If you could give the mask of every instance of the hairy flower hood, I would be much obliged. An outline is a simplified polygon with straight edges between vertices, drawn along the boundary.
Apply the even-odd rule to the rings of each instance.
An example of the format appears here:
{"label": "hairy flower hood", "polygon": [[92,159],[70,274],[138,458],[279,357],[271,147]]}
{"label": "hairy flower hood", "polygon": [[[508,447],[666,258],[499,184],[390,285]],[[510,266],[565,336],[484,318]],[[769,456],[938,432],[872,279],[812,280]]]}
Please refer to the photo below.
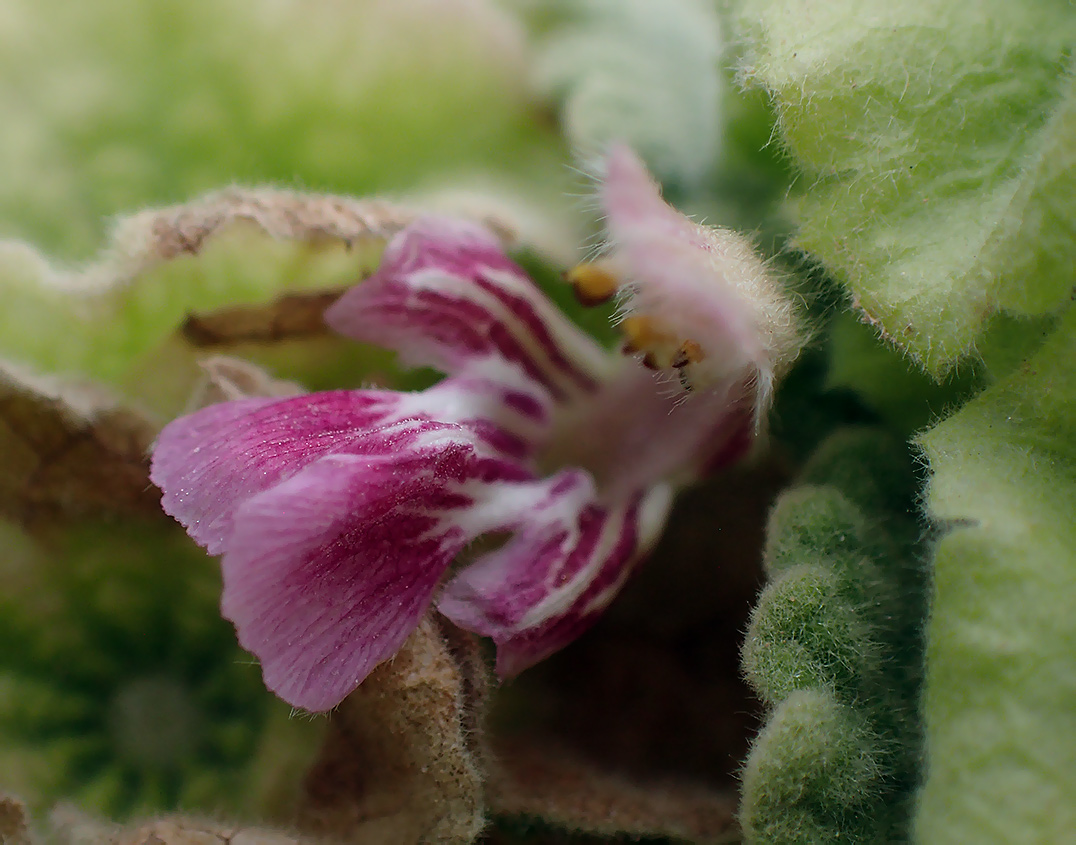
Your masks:
{"label": "hairy flower hood", "polygon": [[[397,650],[432,603],[458,626],[494,639],[500,675],[513,675],[569,643],[594,621],[659,537],[676,487],[744,455],[758,429],[775,373],[797,353],[796,335],[773,328],[774,301],[788,326],[792,316],[765,269],[736,235],[698,228],[665,204],[634,154],[620,147],[610,154],[603,191],[612,242],[602,271],[577,269],[576,279],[593,282],[596,274],[627,292],[629,348],[645,360],[608,353],[566,319],[503,251],[495,237],[477,224],[444,218],[421,218],[390,241],[377,273],[344,295],[327,314],[328,323],[343,334],[397,350],[404,362],[438,368],[447,378],[426,391],[344,390],[278,399],[252,398],[211,406],[166,426],[154,450],[152,478],[164,491],[162,503],[210,553],[223,555],[223,614],[235,624],[241,644],[261,660],[266,685],[291,704],[311,710],[330,709]],[[485,533],[508,536],[501,545],[453,572],[456,555]],[[677,371],[688,393],[648,367]]]}

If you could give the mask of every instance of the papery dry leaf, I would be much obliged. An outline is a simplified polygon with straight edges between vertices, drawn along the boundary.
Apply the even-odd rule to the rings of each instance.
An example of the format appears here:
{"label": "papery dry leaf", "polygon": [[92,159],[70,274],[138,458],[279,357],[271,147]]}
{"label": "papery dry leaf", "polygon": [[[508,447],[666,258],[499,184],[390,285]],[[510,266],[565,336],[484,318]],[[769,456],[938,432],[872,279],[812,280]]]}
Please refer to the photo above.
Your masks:
{"label": "papery dry leaf", "polygon": [[[359,199],[323,194],[307,194],[264,188],[229,188],[206,196],[198,201],[138,214],[124,220],[115,233],[114,242],[119,252],[129,256],[144,255],[148,263],[133,269],[132,276],[145,271],[155,260],[168,260],[184,253],[196,254],[207,239],[231,222],[241,220],[252,222],[275,240],[339,240],[351,247],[364,240],[384,240],[405,226],[421,213],[418,208],[385,200]],[[463,210],[464,215],[484,223],[509,246],[518,238],[516,227],[499,216],[503,208],[489,203],[473,202]]]}
{"label": "papery dry leaf", "polygon": [[465,743],[479,759],[485,760],[488,754],[485,724],[491,687],[490,669],[482,640],[476,636],[459,628],[440,615],[434,614],[433,619],[456,665],[460,683],[460,714],[462,735]]}
{"label": "papery dry leaf", "polygon": [[151,233],[154,253],[166,259],[184,252],[196,253],[204,240],[225,224],[236,219],[248,219],[276,239],[336,239],[351,243],[365,237],[382,238],[406,224],[415,214],[386,202],[357,200],[338,196],[300,193],[261,188],[255,189],[230,188],[208,195],[199,201],[134,215],[118,230],[116,239],[119,244],[136,234],[140,237]]}
{"label": "papery dry leaf", "polygon": [[193,394],[188,408],[190,412],[221,402],[253,397],[283,397],[301,394],[303,390],[298,383],[274,378],[258,366],[242,359],[218,355],[199,362],[204,374]]}
{"label": "papery dry leaf", "polygon": [[20,801],[14,798],[0,794],[0,845],[29,845],[31,841],[28,827],[29,823],[28,815],[25,805]]}
{"label": "papery dry leaf", "polygon": [[483,691],[474,644],[462,634],[444,634],[428,615],[392,660],[382,664],[330,715],[331,723],[322,756],[308,777],[306,803],[300,816],[303,826],[318,833],[370,845],[407,845],[472,842],[484,827],[483,768],[475,717]]}
{"label": "papery dry leaf", "polygon": [[[359,199],[328,194],[304,193],[267,188],[230,187],[192,201],[158,209],[150,209],[119,219],[104,254],[95,262],[79,272],[56,271],[32,248],[21,246],[25,260],[41,265],[38,275],[51,286],[74,293],[91,294],[104,293],[127,284],[159,264],[186,255],[198,255],[210,239],[236,224],[249,224],[276,240],[293,240],[313,243],[338,241],[350,249],[364,243],[386,240],[421,214],[419,207],[387,200]],[[515,225],[497,216],[496,212],[480,204],[465,211],[488,226],[511,247],[517,238]],[[3,242],[4,249],[17,250],[21,245],[16,242]]]}
{"label": "papery dry leaf", "polygon": [[350,248],[361,242],[385,240],[415,218],[416,211],[383,201],[354,199],[330,195],[304,194],[278,190],[229,188],[189,203],[141,212],[121,221],[114,232],[110,257],[82,276],[86,283],[121,285],[144,273],[157,264],[185,254],[194,255],[200,252],[208,240],[234,223],[246,221],[276,240],[341,241]]}
{"label": "papery dry leaf", "polygon": [[552,743],[516,741],[498,748],[497,762],[492,766],[487,793],[491,815],[539,820],[544,824],[572,831],[600,835],[638,837],[669,837],[697,843],[735,841],[738,835],[735,817],[738,800],[734,790],[722,791],[672,782],[636,783],[619,774],[602,770]]}
{"label": "papery dry leaf", "polygon": [[26,523],[55,514],[72,515],[130,513],[159,514],[159,492],[148,481],[148,450],[157,430],[153,423],[133,409],[121,406],[104,390],[96,386],[36,376],[12,365],[0,363],[0,500],[0,513]]}
{"label": "papery dry leaf", "polygon": [[60,845],[313,845],[314,840],[266,828],[223,823],[178,816],[158,819],[127,827],[122,827],[95,819],[72,808],[63,807],[54,812],[51,819],[53,830]]}
{"label": "papery dry leaf", "polygon": [[123,829],[118,825],[96,818],[69,805],[60,805],[49,814],[49,830],[58,845],[113,845]]}
{"label": "papery dry leaf", "polygon": [[[77,269],[54,262],[28,244],[0,239],[0,283],[6,306],[0,313],[0,353],[51,372],[79,372],[115,385],[167,419],[182,410],[176,398],[186,394],[196,377],[192,353],[208,347],[234,354],[274,357],[279,351],[287,363],[282,371],[305,380],[341,355],[320,316],[336,292],[359,281],[375,269],[387,241],[428,207],[267,189],[232,188],[174,207],[147,210],[119,220],[108,244],[94,260]],[[516,245],[516,225],[499,217],[495,206],[483,211],[480,204],[459,216],[479,219],[511,246]],[[341,383],[340,375],[359,369],[354,352],[352,366],[344,363],[316,387]]]}

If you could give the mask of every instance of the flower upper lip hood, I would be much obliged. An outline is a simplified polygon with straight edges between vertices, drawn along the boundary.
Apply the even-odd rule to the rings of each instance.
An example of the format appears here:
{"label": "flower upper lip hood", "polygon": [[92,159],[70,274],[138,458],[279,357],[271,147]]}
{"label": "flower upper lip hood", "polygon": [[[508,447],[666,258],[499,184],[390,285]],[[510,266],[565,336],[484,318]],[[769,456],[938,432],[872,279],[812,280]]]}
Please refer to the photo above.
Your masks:
{"label": "flower upper lip hood", "polygon": [[[505,254],[491,233],[471,222],[432,217],[418,220],[391,240],[377,273],[341,297],[326,315],[329,324],[346,335],[395,349],[405,363],[436,367],[448,377],[426,391],[344,390],[278,399],[253,398],[213,405],[166,426],[153,453],[152,478],[164,492],[162,503],[210,553],[223,554],[222,612],[235,624],[241,644],[261,660],[266,685],[291,704],[315,711],[333,707],[400,646],[431,603],[459,626],[495,639],[499,674],[512,675],[567,644],[594,621],[659,536],[676,486],[744,454],[757,428],[757,368],[713,377],[686,399],[635,359],[607,352],[571,323]],[[646,262],[660,258],[634,252],[633,232],[614,232],[620,271],[639,258],[642,271],[623,278],[645,309]],[[502,545],[452,573],[452,562],[469,543],[489,532],[509,537]],[[652,194],[632,200],[674,217],[642,170],[643,181],[610,188]],[[659,301],[662,332],[676,333],[676,310]],[[701,337],[717,350],[724,338]]]}
{"label": "flower upper lip hood", "polygon": [[659,359],[679,367],[685,386],[715,390],[738,384],[755,396],[755,417],[759,423],[768,407],[775,381],[797,356],[805,337],[792,303],[748,239],[729,230],[697,224],[666,204],[641,161],[626,146],[616,144],[604,161],[604,175],[598,191],[608,235],[603,261],[620,281],[627,315],[646,314],[647,335],[656,339],[649,351]]}

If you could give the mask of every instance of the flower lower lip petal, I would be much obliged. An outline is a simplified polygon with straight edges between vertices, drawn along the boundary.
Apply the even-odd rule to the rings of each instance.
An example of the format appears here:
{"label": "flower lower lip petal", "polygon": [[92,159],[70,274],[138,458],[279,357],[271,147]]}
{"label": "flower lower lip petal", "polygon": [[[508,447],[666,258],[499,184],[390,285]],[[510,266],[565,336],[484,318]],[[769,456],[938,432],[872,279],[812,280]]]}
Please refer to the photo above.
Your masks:
{"label": "flower lower lip petal", "polygon": [[391,432],[384,432],[379,439],[369,433],[392,419],[401,395],[383,391],[335,391],[281,399],[249,399],[209,406],[192,415],[172,422],[161,432],[154,449],[150,479],[163,490],[162,507],[183,524],[194,539],[216,555],[226,550],[234,510],[241,502],[324,455],[333,452],[375,452],[385,447]]}
{"label": "flower lower lip petal", "polygon": [[405,416],[412,413],[462,425],[472,430],[492,448],[507,457],[518,460],[529,457],[544,439],[553,415],[553,402],[546,392],[517,372],[501,372],[497,378],[457,376],[447,378],[422,393],[411,395],[401,400],[400,413]]}
{"label": "flower lower lip petal", "polygon": [[671,491],[663,485],[631,496],[615,506],[598,504],[588,475],[567,470],[546,481],[549,492],[546,502],[536,506],[528,521],[504,547],[479,559],[450,580],[438,602],[438,609],[461,627],[493,638],[497,645],[497,671],[502,676],[513,676],[568,644],[593,624],[660,533],[671,501]]}
{"label": "flower lower lip petal", "polygon": [[[545,425],[545,406],[538,397],[516,391],[524,411],[502,409],[504,392],[501,383],[447,379],[425,392],[410,394],[381,391],[335,391],[278,399],[250,399],[213,405],[171,423],[160,434],[153,453],[151,479],[163,490],[162,507],[185,526],[192,537],[214,555],[228,549],[235,510],[242,502],[286,479],[328,454],[401,455],[421,444],[423,437],[450,429],[466,429],[490,458],[515,463],[528,456]],[[513,466],[516,476],[523,467]]]}
{"label": "flower lower lip petal", "polygon": [[222,611],[236,626],[241,645],[260,658],[266,685],[292,705],[315,711],[330,709],[352,691],[376,665],[396,652],[426,610],[448,565],[475,534],[466,532],[458,515],[475,504],[467,492],[470,479],[489,471],[489,459],[481,458],[468,438],[446,433],[409,458],[332,455],[323,457],[289,479],[243,503],[235,513],[233,534],[222,563],[224,579]]}

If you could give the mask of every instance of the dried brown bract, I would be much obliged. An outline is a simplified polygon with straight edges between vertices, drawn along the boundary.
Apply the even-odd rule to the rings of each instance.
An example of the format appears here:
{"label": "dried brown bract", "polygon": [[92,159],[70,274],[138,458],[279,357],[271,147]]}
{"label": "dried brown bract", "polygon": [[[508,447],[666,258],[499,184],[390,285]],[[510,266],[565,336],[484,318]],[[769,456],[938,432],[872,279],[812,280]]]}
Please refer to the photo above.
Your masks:
{"label": "dried brown bract", "polygon": [[314,242],[339,241],[351,248],[360,244],[384,241],[416,216],[416,211],[387,202],[265,189],[229,188],[198,200],[167,208],[148,210],[124,219],[118,224],[113,236],[112,257],[87,274],[113,284],[123,284],[146,272],[158,263],[186,255],[197,255],[211,238],[235,224],[251,224],[273,239]]}
{"label": "dried brown bract", "polygon": [[221,402],[253,397],[284,397],[302,393],[302,387],[294,382],[273,378],[263,369],[242,359],[218,355],[199,362],[204,374],[192,396],[187,410],[192,411]]}
{"label": "dried brown bract", "polygon": [[316,337],[330,333],[323,319],[324,311],[335,302],[344,291],[340,290],[286,294],[263,306],[239,306],[220,309],[208,313],[189,315],[180,330],[185,340],[194,346],[202,348],[233,345],[240,343],[272,343],[284,340]]}
{"label": "dried brown bract", "polygon": [[156,431],[151,421],[131,408],[124,407],[100,387],[32,375],[14,366],[0,363],[0,490],[0,513],[26,523],[56,515],[70,516],[134,513],[159,514],[159,492],[148,482],[148,450]]}
{"label": "dried brown bract", "polygon": [[29,823],[25,805],[20,801],[14,798],[0,794],[0,845],[30,845]]}
{"label": "dried brown bract", "polygon": [[471,647],[448,639],[434,620],[427,616],[393,659],[381,665],[332,713],[329,733],[321,758],[308,776],[306,805],[301,817],[304,826],[319,834],[371,845],[407,845],[472,842],[485,825],[482,763],[474,716],[480,706],[480,673],[461,671],[457,654]]}
{"label": "dried brown bract", "polygon": [[229,824],[179,816],[163,818],[139,824],[124,827],[100,821],[69,808],[60,808],[52,814],[51,821],[56,840],[62,845],[311,845],[314,841],[295,835],[261,827]]}
{"label": "dried brown bract", "polygon": [[637,783],[620,774],[603,770],[554,745],[517,742],[499,749],[499,760],[490,780],[489,797],[491,812],[499,816],[541,820],[544,824],[563,829],[599,835],[641,837],[671,837],[694,842],[710,842],[735,836],[737,797],[733,790],[724,791],[672,782]]}

